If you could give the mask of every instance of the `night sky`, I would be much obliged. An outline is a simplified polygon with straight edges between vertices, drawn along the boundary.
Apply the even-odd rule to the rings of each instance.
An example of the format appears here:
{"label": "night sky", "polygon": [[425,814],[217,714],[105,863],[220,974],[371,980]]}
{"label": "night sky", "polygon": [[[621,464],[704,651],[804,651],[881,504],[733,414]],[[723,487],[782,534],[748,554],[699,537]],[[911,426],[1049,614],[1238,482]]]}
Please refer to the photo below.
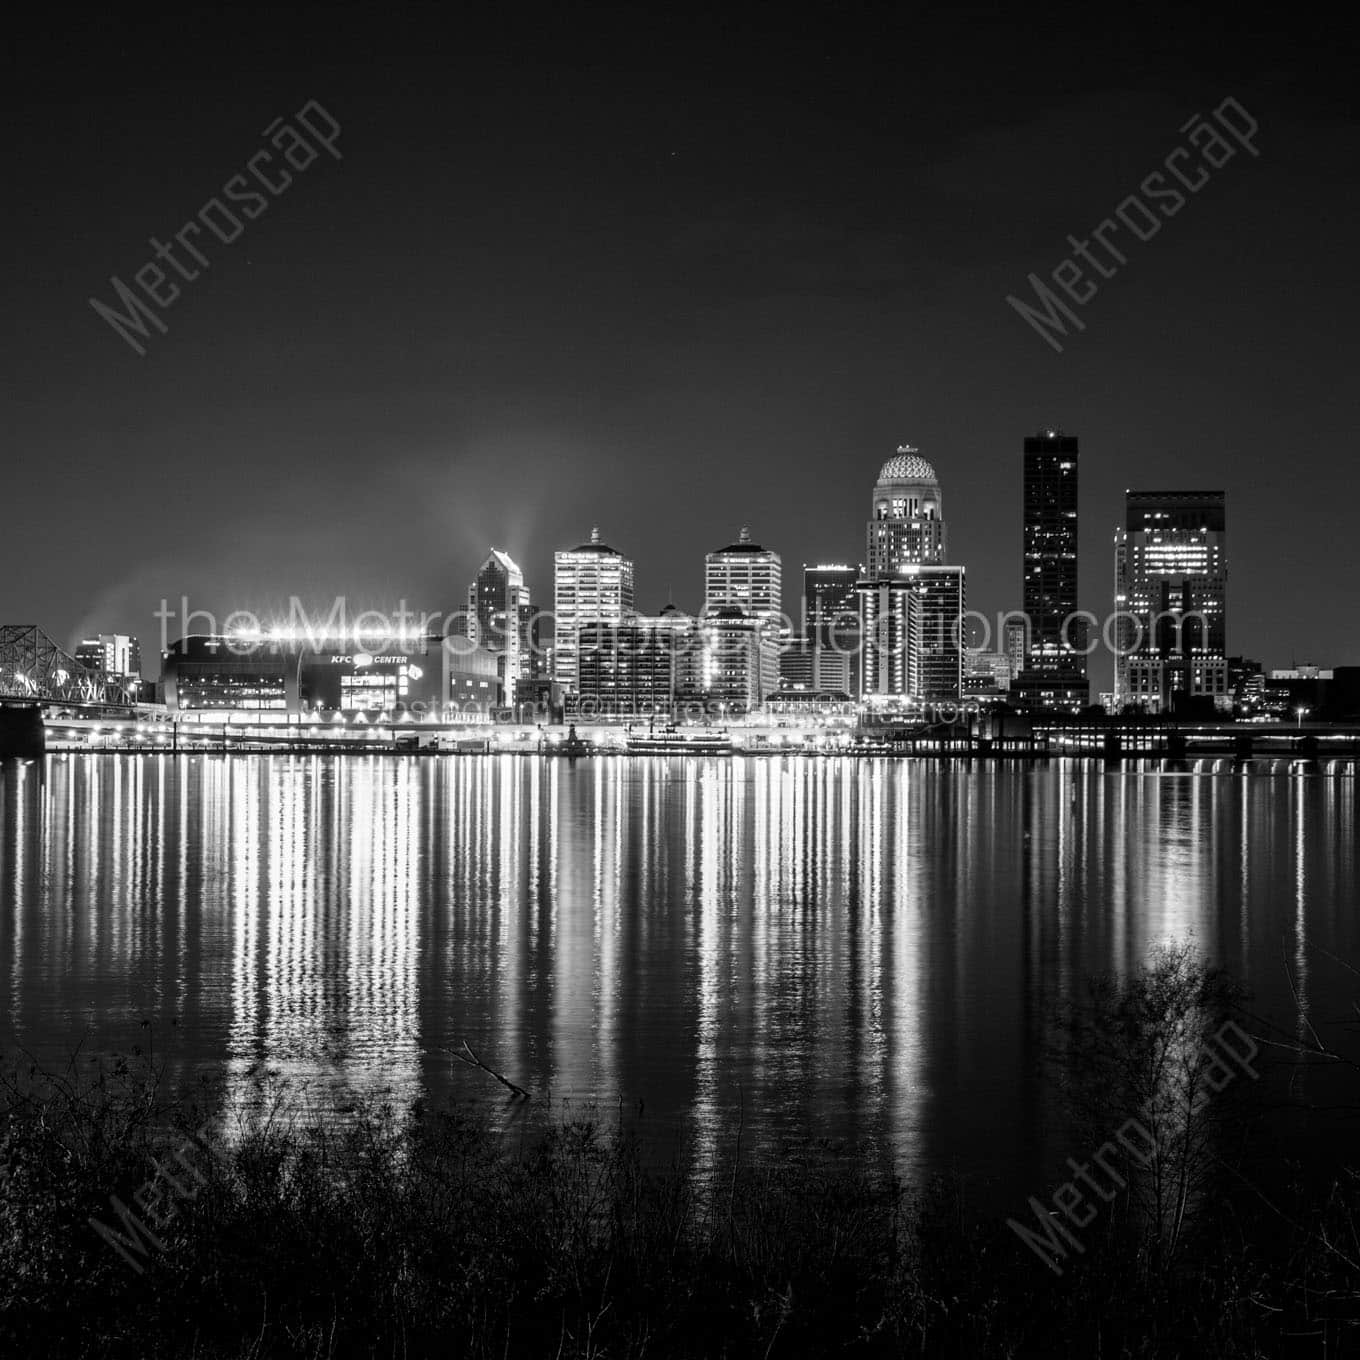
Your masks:
{"label": "night sky", "polygon": [[[550,604],[552,550],[583,541],[592,525],[636,560],[639,607],[701,604],[703,553],[734,539],[742,523],[785,558],[785,608],[796,610],[803,561],[857,560],[877,468],[904,441],[917,446],[941,475],[952,560],[968,566],[970,605],[989,614],[1019,605],[1021,438],[1048,425],[1082,438],[1082,605],[1110,609],[1113,534],[1126,488],[1226,488],[1229,508],[1229,648],[1274,664],[1360,664],[1355,470],[1360,132],[1354,111],[1354,46],[1279,9],[1268,19],[1092,12],[869,10],[656,13],[643,5],[605,17],[448,5],[416,9],[228,6],[149,17],[43,9],[10,32],[4,474],[0,622],[37,622],[63,642],[89,630],[138,632],[153,671],[160,600],[270,614],[296,593],[320,605],[455,607],[492,543],[517,557],[538,600]],[[1232,96],[1259,121],[1258,158],[1239,152],[1147,243],[1120,237],[1126,257],[1055,353],[1005,301],[1051,270],[1186,138],[1180,126]],[[232,244],[204,241],[209,267],[183,288],[140,358],[88,304],[133,276],[267,142],[263,130],[314,99],[340,122],[339,160],[321,155]]]}

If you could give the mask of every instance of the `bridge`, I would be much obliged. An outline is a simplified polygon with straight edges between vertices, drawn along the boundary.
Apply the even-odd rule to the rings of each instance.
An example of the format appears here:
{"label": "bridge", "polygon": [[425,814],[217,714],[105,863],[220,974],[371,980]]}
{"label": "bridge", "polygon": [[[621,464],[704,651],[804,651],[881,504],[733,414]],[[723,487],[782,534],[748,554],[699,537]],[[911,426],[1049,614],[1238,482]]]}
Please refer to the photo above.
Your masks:
{"label": "bridge", "polygon": [[0,625],[0,704],[37,704],[73,710],[105,710],[111,712],[130,712],[135,701],[123,678],[85,666],[58,645],[40,628],[33,624]]}
{"label": "bridge", "polygon": [[64,716],[117,717],[133,713],[135,700],[124,678],[84,666],[34,624],[0,624],[0,755],[40,756],[45,746],[44,719],[51,712]]}

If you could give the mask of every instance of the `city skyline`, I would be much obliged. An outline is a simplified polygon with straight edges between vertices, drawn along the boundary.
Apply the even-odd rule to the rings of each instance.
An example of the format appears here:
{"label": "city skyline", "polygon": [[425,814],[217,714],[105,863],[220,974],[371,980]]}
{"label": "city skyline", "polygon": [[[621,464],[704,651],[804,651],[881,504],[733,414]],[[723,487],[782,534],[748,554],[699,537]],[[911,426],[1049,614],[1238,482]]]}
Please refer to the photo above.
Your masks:
{"label": "city skyline", "polygon": [[[982,652],[1008,650],[1007,621],[1020,613],[1030,618],[1027,674],[1037,697],[1042,676],[1070,667],[1085,704],[1087,668],[1110,664],[1114,682],[1105,691],[1127,699],[1144,688],[1130,689],[1118,654],[1128,645],[1117,619],[1130,605],[1120,547],[1134,521],[1116,530],[1116,579],[1110,596],[1087,602],[1076,592],[1074,551],[1079,499],[1077,493],[1078,437],[1049,429],[1022,438],[1023,479],[1019,504],[1024,525],[1021,583],[1016,598],[996,611],[995,622],[969,603],[963,581],[968,564],[943,565],[950,559],[940,483],[934,467],[913,445],[902,443],[877,474],[860,566],[805,564],[797,600],[782,599],[781,553],[753,542],[749,526],[743,525],[735,542],[705,553],[702,601],[696,610],[677,605],[670,587],[664,610],[698,618],[734,608],[762,619],[769,638],[783,649],[815,635],[821,574],[842,575],[854,611],[866,607],[860,586],[890,582],[909,572],[923,597],[933,593],[927,578],[957,573],[952,605],[942,596],[935,609],[965,611],[988,630],[987,638],[967,646]],[[454,593],[464,604],[445,611],[409,610],[411,617],[432,619],[443,611],[442,631],[465,635],[497,655],[504,706],[514,703],[515,681],[546,677],[548,648],[538,634],[546,617],[556,655],[551,676],[571,688],[574,682],[574,634],[586,620],[613,624],[658,613],[635,600],[636,562],[605,542],[597,525],[586,543],[554,551],[554,570],[546,589],[535,591],[511,554],[492,546],[470,584]],[[1128,516],[1134,504],[1217,497],[1220,547],[1224,492],[1127,491]],[[1221,580],[1217,589],[1215,653],[1220,662],[1214,683],[1202,693],[1227,693],[1225,632]],[[1097,622],[1088,654],[1079,649],[1070,662],[1054,663],[1055,639],[1067,636],[1084,642],[1092,614]],[[160,615],[165,643],[205,632],[200,628],[172,629],[173,611]],[[962,659],[955,654],[948,664],[955,676],[953,696],[927,688],[932,699],[959,698],[963,678]],[[587,567],[589,601],[577,622],[577,586]],[[943,616],[911,625],[943,637]],[[761,692],[773,693],[775,661],[768,658]],[[91,666],[96,639],[81,643],[76,657]],[[596,600],[606,566],[611,572],[601,608]],[[872,682],[861,692],[910,692]],[[322,626],[320,614],[304,625],[308,635]],[[1040,559],[1060,565],[1045,565],[1042,585],[1036,576]],[[835,651],[856,652],[843,636]],[[857,678],[845,687],[858,697],[862,690]],[[394,618],[405,618],[408,607],[404,597]],[[1102,619],[1120,636],[1115,650],[1109,645],[1112,634]],[[232,609],[248,616],[254,612],[237,601]],[[373,608],[373,617],[392,619],[382,608]],[[1226,558],[1216,560],[1215,571],[1226,571]],[[290,618],[300,603],[290,600]],[[136,656],[138,638],[129,639]]]}

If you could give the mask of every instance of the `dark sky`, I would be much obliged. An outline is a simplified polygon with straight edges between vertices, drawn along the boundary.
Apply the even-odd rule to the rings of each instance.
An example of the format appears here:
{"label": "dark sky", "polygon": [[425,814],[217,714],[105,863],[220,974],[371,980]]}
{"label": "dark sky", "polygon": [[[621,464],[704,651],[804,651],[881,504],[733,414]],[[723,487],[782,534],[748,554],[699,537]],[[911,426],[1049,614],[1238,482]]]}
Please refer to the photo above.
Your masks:
{"label": "dark sky", "polygon": [[[539,600],[551,601],[551,551],[580,541],[594,524],[637,561],[638,605],[700,604],[703,552],[731,540],[742,523],[785,557],[786,608],[795,609],[803,560],[858,559],[876,469],[904,440],[920,447],[942,477],[953,559],[968,565],[970,604],[990,614],[1018,604],[1022,435],[1053,424],[1082,437],[1082,604],[1109,610],[1112,535],[1126,488],[1226,488],[1229,500],[1229,646],[1268,662],[1360,663],[1355,485],[1358,152],[1353,44],[1282,7],[1259,19],[1139,10],[824,9],[580,12],[446,6],[223,8],[131,16],[45,9],[10,33],[5,475],[0,620],[39,623],[63,641],[85,630],[134,630],[154,652],[160,599],[269,613],[291,597],[451,609],[492,543],[518,557]],[[1079,313],[1086,326],[1055,354],[1004,300],[1047,272],[1185,139],[1180,125],[1231,95],[1259,120],[1259,159],[1240,152],[1147,244],[1122,238],[1127,261]],[[322,156],[233,244],[203,243],[210,265],[171,305],[140,359],[87,304],[133,274],[265,143],[264,128],[314,99],[340,121],[342,161]]]}

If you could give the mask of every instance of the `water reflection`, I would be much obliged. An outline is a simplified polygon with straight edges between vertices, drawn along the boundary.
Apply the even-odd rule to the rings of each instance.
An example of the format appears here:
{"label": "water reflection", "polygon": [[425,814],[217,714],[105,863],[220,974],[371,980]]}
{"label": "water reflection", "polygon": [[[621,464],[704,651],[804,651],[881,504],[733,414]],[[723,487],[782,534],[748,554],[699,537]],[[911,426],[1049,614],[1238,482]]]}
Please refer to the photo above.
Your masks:
{"label": "water reflection", "polygon": [[1357,951],[1354,780],[1107,773],[1093,763],[1036,767],[831,759],[604,758],[574,762],[506,757],[437,759],[68,756],[0,766],[0,1005],[5,1041],[61,1061],[80,1043],[103,1053],[153,1041],[175,1081],[214,1077],[229,1108],[259,1116],[284,1088],[290,1106],[341,1112],[373,1097],[405,1105],[420,1096],[478,1102],[499,1118],[503,1089],[448,1056],[464,1040],[547,1107],[623,1111],[701,1170],[713,1167],[738,1138],[769,1152],[807,1135],[875,1147],[906,1177],[953,1167],[1009,1184],[1040,1184],[1059,1120],[1041,1065],[1046,1017],[1096,970],[1134,968],[1160,942],[1189,938],[1255,986],[1260,1007],[1295,1025],[1291,980],[1305,1009],[1320,1006],[1320,951],[1351,960]]}

